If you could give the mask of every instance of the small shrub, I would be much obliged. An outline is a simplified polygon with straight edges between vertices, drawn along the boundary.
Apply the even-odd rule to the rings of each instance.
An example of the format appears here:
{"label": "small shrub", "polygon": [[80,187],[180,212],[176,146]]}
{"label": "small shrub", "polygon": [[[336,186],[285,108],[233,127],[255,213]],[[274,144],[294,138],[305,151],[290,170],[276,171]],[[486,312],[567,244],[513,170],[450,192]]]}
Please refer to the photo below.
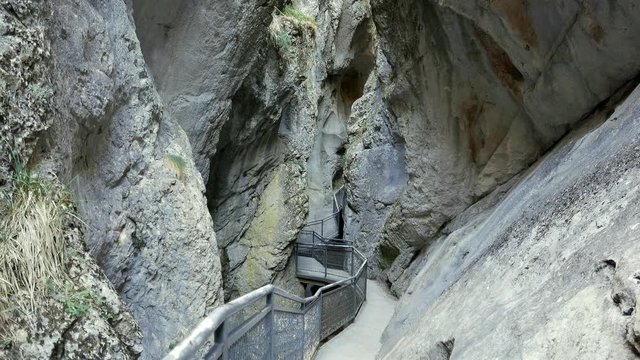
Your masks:
{"label": "small shrub", "polygon": [[7,350],[11,348],[13,343],[14,342],[10,339],[3,339],[1,345],[2,349]]}
{"label": "small shrub", "polygon": [[71,293],[67,283],[64,290],[64,312],[73,317],[79,317],[87,313],[94,305],[99,306],[100,304],[99,300],[95,297],[91,290],[87,289],[77,292]]}
{"label": "small shrub", "polygon": [[36,177],[32,176],[32,174],[28,171],[26,162],[22,158],[17,152],[12,152],[10,155],[10,160],[13,170],[13,176],[11,179],[13,183],[13,187],[18,190],[23,190],[28,192],[40,190],[39,188],[41,184],[40,180]]}
{"label": "small shrub", "polygon": [[177,339],[175,339],[171,341],[168,347],[170,351],[171,350],[173,349],[177,346],[179,342]]}

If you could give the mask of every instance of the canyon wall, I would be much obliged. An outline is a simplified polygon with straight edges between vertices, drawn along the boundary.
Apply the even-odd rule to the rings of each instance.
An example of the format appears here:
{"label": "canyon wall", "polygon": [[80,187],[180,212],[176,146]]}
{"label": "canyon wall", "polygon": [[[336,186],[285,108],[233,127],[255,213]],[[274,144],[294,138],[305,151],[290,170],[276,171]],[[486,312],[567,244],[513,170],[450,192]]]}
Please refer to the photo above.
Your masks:
{"label": "canyon wall", "polygon": [[[402,301],[384,338],[383,357],[414,358],[418,356],[476,358],[526,354],[548,357],[569,350],[569,341],[594,341],[573,355],[627,357],[636,346],[633,277],[633,201],[637,160],[637,91],[613,112],[640,74],[640,7],[633,1],[418,0],[322,1],[317,0],[220,2],[213,1],[83,0],[4,0],[2,4],[2,50],[0,177],[11,176],[10,152],[16,151],[29,159],[29,166],[66,184],[86,226],[84,243],[141,327],[145,358],[159,358],[215,306],[271,282],[301,295],[291,255],[298,231],[308,221],[329,215],[333,193],[343,185],[347,188],[346,235],[370,260],[370,275],[385,281]],[[595,342],[596,330],[563,335],[567,343],[552,345],[551,336],[561,330],[563,316],[606,334]],[[596,309],[588,324],[587,308]]]}
{"label": "canyon wall", "polygon": [[408,181],[403,194],[388,212],[379,251],[388,266],[386,276],[397,294],[402,294],[411,276],[403,271],[418,253],[445,233],[444,225],[470,205],[529,166],[572,127],[620,87],[638,74],[640,67],[638,52],[640,24],[636,21],[640,8],[632,1],[607,2],[593,1],[534,2],[530,1],[395,1],[375,0],[371,2],[381,50],[390,68],[388,76],[381,76],[383,111],[399,138],[404,157]]}
{"label": "canyon wall", "polygon": [[640,292],[638,246],[640,183],[640,87],[613,111],[608,106],[597,112],[582,126],[570,133],[550,152],[509,185],[511,190],[499,189],[458,216],[448,227],[450,234],[438,240],[417,261],[417,275],[401,299],[383,337],[380,359],[484,359],[488,358],[559,359],[636,359],[639,350],[637,303]]}
{"label": "canyon wall", "polygon": [[165,103],[186,132],[192,145],[197,166],[206,182],[208,202],[221,252],[226,298],[231,299],[272,281],[300,294],[302,290],[293,277],[291,255],[297,232],[307,220],[327,216],[332,210],[332,195],[343,183],[345,143],[347,139],[347,124],[353,102],[362,95],[364,84],[373,66],[373,30],[370,9],[365,3],[298,1],[293,4],[298,14],[283,12],[282,4],[274,2],[246,3],[241,5],[199,2],[187,3],[165,2],[173,10],[168,12],[154,2],[137,1],[133,4],[134,16],[143,52]]}
{"label": "canyon wall", "polygon": [[[42,17],[37,25],[44,35],[39,39],[24,38],[9,65],[23,73],[12,77],[3,72],[3,84],[28,91],[22,98],[29,106],[21,106],[19,97],[7,99],[11,116],[3,117],[3,128],[8,125],[14,139],[25,139],[37,145],[22,154],[29,157],[30,166],[57,177],[69,188],[78,207],[79,215],[86,224],[85,242],[90,252],[120,295],[130,308],[144,335],[144,355],[148,358],[159,358],[199,320],[223,301],[222,282],[213,225],[207,209],[203,181],[192,160],[190,141],[165,108],[149,75],[136,35],[131,10],[124,1],[58,1],[51,3],[33,1],[3,2],[7,14],[17,14],[19,18],[30,11],[41,11]],[[16,31],[5,27],[5,37],[10,40]],[[7,153],[3,152],[3,161],[7,165]]]}

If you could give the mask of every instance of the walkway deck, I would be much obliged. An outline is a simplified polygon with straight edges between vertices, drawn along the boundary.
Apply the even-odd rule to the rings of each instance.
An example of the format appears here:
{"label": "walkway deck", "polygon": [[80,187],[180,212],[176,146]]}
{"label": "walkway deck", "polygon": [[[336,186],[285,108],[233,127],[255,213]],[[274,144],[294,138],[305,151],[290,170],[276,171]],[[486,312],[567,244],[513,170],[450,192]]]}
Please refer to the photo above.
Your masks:
{"label": "walkway deck", "polygon": [[387,292],[384,286],[375,281],[369,280],[367,284],[367,299],[355,320],[356,321],[319,348],[315,360],[349,360],[353,359],[364,360],[374,360],[380,348],[380,338],[384,329],[392,317],[397,300]]}
{"label": "walkway deck", "polygon": [[297,276],[300,278],[304,278],[323,281],[327,280],[330,282],[335,282],[349,278],[351,275],[345,271],[334,269],[326,269],[327,275],[325,279],[325,267],[318,261],[310,257],[297,256],[298,265],[297,266]]}

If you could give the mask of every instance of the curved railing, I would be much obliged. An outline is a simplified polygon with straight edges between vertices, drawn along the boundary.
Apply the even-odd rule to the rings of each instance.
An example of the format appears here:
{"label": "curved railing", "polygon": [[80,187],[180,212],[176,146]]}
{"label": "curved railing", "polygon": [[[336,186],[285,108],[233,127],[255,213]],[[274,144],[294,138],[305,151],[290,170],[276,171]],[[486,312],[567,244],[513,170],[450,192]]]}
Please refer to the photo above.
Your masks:
{"label": "curved railing", "polygon": [[309,222],[304,226],[299,236],[298,243],[303,242],[308,242],[304,239],[310,234],[315,233],[319,238],[326,239],[334,239],[343,237],[341,232],[343,217],[343,211],[346,201],[346,192],[344,186],[343,186],[334,193],[332,202],[333,212],[329,215],[327,217]]}
{"label": "curved railing", "polygon": [[[297,241],[295,252],[297,277],[331,283],[320,288],[311,297],[301,298],[272,285],[267,285],[232,301],[216,309],[167,355],[164,359],[191,359],[195,358],[218,359],[313,359],[321,341],[353,321],[366,298],[367,260],[358,250],[343,240],[327,238],[311,230],[304,230],[313,234],[311,243]],[[340,213],[345,204],[337,200],[343,187],[334,196],[334,219],[338,219],[335,213]]]}

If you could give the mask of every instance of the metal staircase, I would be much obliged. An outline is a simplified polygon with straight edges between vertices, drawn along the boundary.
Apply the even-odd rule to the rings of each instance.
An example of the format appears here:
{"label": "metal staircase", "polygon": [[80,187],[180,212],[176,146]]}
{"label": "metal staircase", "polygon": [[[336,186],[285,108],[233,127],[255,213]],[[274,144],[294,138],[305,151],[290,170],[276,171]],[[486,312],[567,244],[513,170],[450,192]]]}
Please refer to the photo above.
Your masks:
{"label": "metal staircase", "polygon": [[223,359],[227,360],[276,359],[313,359],[321,342],[353,321],[366,298],[367,260],[348,240],[336,239],[342,235],[343,210],[345,203],[345,190],[343,186],[334,194],[332,214],[326,218],[310,222],[301,231],[295,248],[296,270],[298,278],[328,284],[318,289],[313,296],[301,298],[271,285],[267,285],[232,301],[216,309],[206,318],[180,343],[167,355],[164,359]]}

